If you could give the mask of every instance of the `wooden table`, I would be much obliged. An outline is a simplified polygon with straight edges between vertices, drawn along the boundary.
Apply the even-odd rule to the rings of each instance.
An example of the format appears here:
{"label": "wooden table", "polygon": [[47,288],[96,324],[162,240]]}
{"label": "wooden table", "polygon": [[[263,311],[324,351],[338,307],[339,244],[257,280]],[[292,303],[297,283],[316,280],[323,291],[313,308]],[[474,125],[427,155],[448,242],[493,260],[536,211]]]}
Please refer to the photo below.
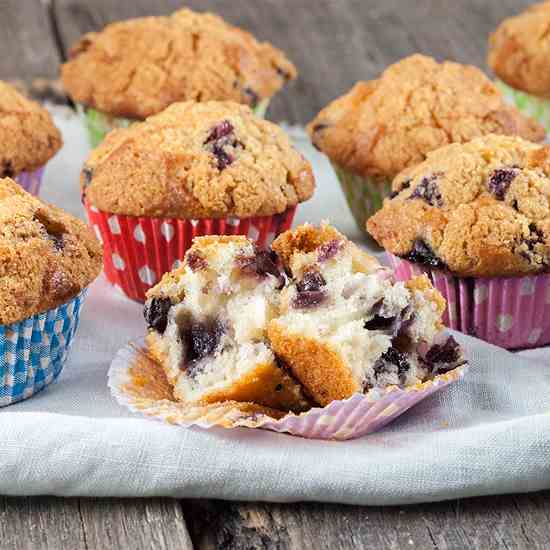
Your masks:
{"label": "wooden table", "polygon": [[[358,507],[305,503],[292,505],[156,499],[132,500],[32,498],[0,498],[0,548],[94,549],[99,548],[224,548],[330,549],[345,548],[383,549],[387,548],[480,549],[550,548],[550,492],[536,494],[481,498],[406,507]],[[375,77],[386,65],[416,51],[485,67],[486,38],[499,20],[531,4],[526,0],[187,0],[188,6],[213,11],[284,48],[302,72],[299,80],[273,102],[272,118],[304,124],[326,103],[349,88],[356,80]],[[84,32],[100,28],[109,21],[148,14],[168,13],[181,5],[181,0],[0,0],[1,44],[0,78],[32,81],[37,78],[57,79],[59,62],[64,60],[68,46]]]}

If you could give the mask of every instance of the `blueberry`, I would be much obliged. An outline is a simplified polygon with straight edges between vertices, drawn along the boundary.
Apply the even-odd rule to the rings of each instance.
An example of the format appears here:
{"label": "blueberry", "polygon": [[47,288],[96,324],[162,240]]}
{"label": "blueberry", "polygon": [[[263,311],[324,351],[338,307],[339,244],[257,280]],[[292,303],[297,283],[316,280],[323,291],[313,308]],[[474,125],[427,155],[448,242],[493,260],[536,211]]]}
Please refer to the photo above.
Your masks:
{"label": "blueberry", "polygon": [[264,278],[270,275],[278,279],[279,281],[279,288],[281,288],[286,284],[286,280],[285,276],[279,267],[279,259],[277,255],[273,250],[261,249],[256,249],[254,256],[240,256],[236,258],[236,262],[239,269],[245,274],[258,276],[260,278]]}
{"label": "blueberry", "polygon": [[317,270],[310,269],[304,273],[303,279],[296,284],[297,292],[313,292],[321,290],[322,287],[326,286],[326,281],[322,275]]}
{"label": "blueberry", "polygon": [[428,177],[427,176],[423,177],[421,181],[413,191],[409,198],[409,199],[413,199],[417,198],[423,200],[432,206],[441,207],[443,206],[443,199],[437,183],[438,174],[433,175]]}
{"label": "blueberry", "polygon": [[327,261],[337,255],[339,251],[343,248],[343,242],[340,240],[332,240],[325,243],[318,248],[317,256],[319,262],[323,262]]}
{"label": "blueberry", "polygon": [[64,241],[65,227],[60,223],[54,220],[50,219],[46,213],[42,211],[37,211],[34,215],[34,221],[40,224],[47,240],[51,242],[55,250],[59,252],[64,249]]}
{"label": "blueberry", "polygon": [[0,166],[0,177],[14,177],[15,174],[12,163],[10,160],[3,160]]}
{"label": "blueberry", "polygon": [[83,178],[84,184],[84,188],[86,188],[92,181],[94,173],[92,168],[89,167],[85,165],[82,171]]}
{"label": "blueberry", "polygon": [[375,363],[373,368],[376,374],[379,374],[384,371],[388,363],[397,366],[398,374],[401,376],[405,374],[410,369],[410,365],[406,355],[392,346],[386,352],[385,351]]}
{"label": "blueberry", "polygon": [[219,349],[222,337],[225,331],[224,325],[218,320],[194,321],[180,329],[180,336],[185,346],[185,357],[181,369],[188,370],[191,375],[198,362],[207,357],[212,355]]}
{"label": "blueberry", "polygon": [[247,87],[243,89],[244,93],[248,98],[250,103],[250,105],[252,108],[256,107],[259,103],[260,99],[258,95],[252,88],[248,87]]}
{"label": "blueberry", "polygon": [[390,193],[389,198],[392,199],[396,197],[402,191],[409,188],[412,180],[410,178],[406,178],[400,185],[399,189]]}
{"label": "blueberry", "polygon": [[518,174],[518,169],[514,167],[509,168],[500,168],[493,171],[488,182],[489,191],[494,195],[497,200],[503,201],[510,185]]}
{"label": "blueberry", "polygon": [[217,167],[220,172],[236,161],[232,152],[225,150],[229,147],[233,149],[240,147],[244,147],[242,143],[236,139],[234,132],[234,127],[230,121],[224,120],[212,128],[204,144],[215,157],[217,161]]}
{"label": "blueberry", "polygon": [[442,260],[438,258],[428,244],[421,239],[418,239],[413,242],[413,247],[409,253],[404,258],[414,263],[422,264],[433,268],[444,269],[446,266]]}
{"label": "blueberry", "polygon": [[327,296],[326,292],[322,290],[314,291],[298,292],[294,298],[292,304],[294,308],[299,309],[305,309],[315,307],[321,304],[326,300]]}
{"label": "blueberry", "polygon": [[423,359],[423,362],[431,369],[433,374],[444,373],[453,369],[461,363],[462,356],[459,344],[456,341],[452,336],[449,336],[443,344],[435,344],[430,348]]}
{"label": "blueberry", "polygon": [[203,270],[208,267],[208,263],[206,259],[197,251],[190,251],[185,255],[185,260],[190,269],[194,272]]}
{"label": "blueberry", "polygon": [[164,334],[168,321],[168,314],[169,310],[172,305],[171,300],[167,298],[156,297],[146,302],[144,309],[144,317],[147,324],[148,328],[156,331],[161,334]]}
{"label": "blueberry", "polygon": [[364,323],[364,328],[368,330],[379,330],[387,332],[392,335],[392,338],[398,338],[404,334],[414,321],[415,317],[414,313],[411,313],[411,309],[410,306],[406,306],[397,316],[385,317],[380,315],[379,312],[383,304],[383,300],[379,300],[373,307],[374,314],[372,318]]}

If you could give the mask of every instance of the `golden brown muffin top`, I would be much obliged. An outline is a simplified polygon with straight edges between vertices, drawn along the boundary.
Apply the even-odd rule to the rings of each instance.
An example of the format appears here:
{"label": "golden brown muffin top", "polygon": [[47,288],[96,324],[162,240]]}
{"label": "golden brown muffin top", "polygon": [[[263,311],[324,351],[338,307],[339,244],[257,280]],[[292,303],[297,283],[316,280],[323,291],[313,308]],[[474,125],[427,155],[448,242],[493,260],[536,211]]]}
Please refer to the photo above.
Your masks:
{"label": "golden brown muffin top", "polygon": [[99,244],[88,227],[81,221],[58,208],[43,202],[27,193],[11,179],[0,179],[0,325],[11,324],[58,306],[70,300],[95,279],[102,269],[102,252]]}
{"label": "golden brown muffin top", "polygon": [[472,66],[449,62],[438,63],[432,58],[420,55],[413,55],[387,68],[378,80],[357,83],[351,91],[333,102],[320,112],[307,128],[315,146],[322,151],[336,164],[362,176],[382,176],[392,178],[403,169],[423,161],[428,152],[453,142],[464,143],[476,137],[492,133],[521,136],[532,141],[541,141],[545,136],[542,126],[521,114],[513,107],[506,105],[499,91],[480,70]]}
{"label": "golden brown muffin top", "polygon": [[539,96],[550,97],[550,63],[547,52],[550,48],[550,2],[544,2],[530,7],[524,12],[516,16],[504,20],[490,37],[489,44],[488,64],[499,78],[512,87]]}
{"label": "golden brown muffin top", "polygon": [[550,147],[531,143],[516,137],[489,135],[464,144],[453,144],[428,154],[426,161],[399,174],[393,183],[395,197],[385,202],[384,207],[367,222],[368,231],[385,249],[398,256],[436,268],[447,268],[456,275],[487,277],[520,275],[544,272],[550,270]]}
{"label": "golden brown muffin top", "polygon": [[277,125],[254,116],[249,107],[231,102],[185,102],[174,104],[161,113],[131,127],[111,132],[99,147],[93,151],[84,167],[81,178],[83,193],[92,204],[103,211],[133,216],[170,217],[181,219],[266,216],[281,213],[290,207],[311,197],[314,190],[314,178],[310,164],[294,149],[285,133]]}
{"label": "golden brown muffin top", "polygon": [[60,148],[62,144],[61,134],[54,124],[50,115],[43,107],[25,97],[9,84],[0,81],[0,177],[12,177],[24,171],[34,171],[46,163]]}
{"label": "golden brown muffin top", "polygon": [[181,9],[170,16],[141,18],[110,24],[98,33],[85,34],[72,48],[69,61],[62,66],[62,79],[65,88],[73,100],[111,115],[132,118],[141,120],[162,110],[172,103],[187,100],[203,101],[216,100],[230,100],[254,106],[263,99],[272,97],[287,81],[296,78],[296,69],[281,51],[266,42],[258,42],[251,34],[229,24],[216,15],[208,13],[196,13],[188,9]]}

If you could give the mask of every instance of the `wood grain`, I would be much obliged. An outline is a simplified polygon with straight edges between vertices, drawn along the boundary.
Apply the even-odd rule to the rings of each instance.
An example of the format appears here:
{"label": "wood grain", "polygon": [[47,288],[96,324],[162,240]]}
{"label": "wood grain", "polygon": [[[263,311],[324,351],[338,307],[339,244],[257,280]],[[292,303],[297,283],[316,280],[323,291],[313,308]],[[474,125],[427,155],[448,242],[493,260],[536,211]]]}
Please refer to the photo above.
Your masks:
{"label": "wood grain", "polygon": [[13,498],[0,497],[0,547],[4,550],[59,550],[66,548],[71,550],[113,548],[119,549],[146,550],[153,548],[160,550],[189,550],[193,548],[188,534],[180,505],[176,500],[160,499],[129,500],[123,499],[62,499],[53,497]]}
{"label": "wood grain", "polygon": [[308,503],[289,505],[280,504],[205,502],[194,501],[182,503],[194,545],[201,550],[259,548],[298,550],[368,549],[395,550],[402,548],[425,548],[447,550],[478,549],[483,550],[550,549],[550,491],[542,494],[470,499],[465,500],[405,507],[358,507]]}
{"label": "wood grain", "polygon": [[0,61],[0,79],[7,80],[17,79],[25,81],[29,81],[38,77],[55,78],[58,72],[59,58],[52,32],[47,7],[38,0],[0,0],[0,20],[1,24],[0,41],[0,49],[2,53]]}
{"label": "wood grain", "polygon": [[[527,0],[252,0],[245,1],[216,0],[189,0],[184,3],[194,9],[217,12],[229,21],[249,30],[261,39],[267,40],[284,49],[299,68],[300,76],[274,99],[270,112],[270,118],[298,123],[308,122],[329,101],[345,92],[358,80],[375,78],[387,65],[415,52],[430,54],[440,59],[452,59],[486,68],[485,59],[488,35],[501,19],[519,11],[531,3]],[[62,44],[66,48],[85,32],[102,28],[107,22],[150,14],[168,14],[181,6],[181,0],[136,0],[132,2],[113,2],[109,0],[53,0]]]}

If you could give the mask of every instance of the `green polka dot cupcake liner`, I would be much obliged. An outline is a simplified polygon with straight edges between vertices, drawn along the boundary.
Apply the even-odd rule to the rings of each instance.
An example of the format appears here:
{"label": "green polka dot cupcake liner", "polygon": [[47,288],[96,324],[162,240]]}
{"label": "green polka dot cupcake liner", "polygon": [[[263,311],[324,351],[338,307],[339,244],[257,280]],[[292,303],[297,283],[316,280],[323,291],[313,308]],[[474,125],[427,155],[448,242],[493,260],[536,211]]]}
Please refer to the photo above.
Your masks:
{"label": "green polka dot cupcake liner", "polygon": [[333,163],[332,164],[345,196],[349,207],[358,226],[362,231],[366,232],[366,223],[369,218],[381,209],[385,198],[390,197],[392,190],[392,180],[387,178],[370,176],[366,177],[362,177],[347,170]]}
{"label": "green polka dot cupcake liner", "polygon": [[[86,129],[90,145],[93,149],[98,146],[109,132],[115,129],[128,127],[139,120],[120,117],[114,117],[101,112],[95,109],[78,104],[77,110],[83,121]],[[264,118],[269,105],[269,99],[265,99],[260,101],[253,111],[259,117]]]}
{"label": "green polka dot cupcake liner", "polygon": [[511,87],[498,79],[494,82],[507,101],[517,107],[523,113],[533,118],[543,125],[547,133],[550,132],[550,99],[537,97]]}
{"label": "green polka dot cupcake liner", "polygon": [[550,344],[550,274],[543,274],[513,277],[474,278],[458,277],[444,270],[436,270],[410,262],[387,253],[388,261],[394,271],[397,279],[403,281],[425,273],[447,301],[447,307],[443,319],[444,324],[448,327],[473,336],[507,349],[521,349],[539,347]]}

